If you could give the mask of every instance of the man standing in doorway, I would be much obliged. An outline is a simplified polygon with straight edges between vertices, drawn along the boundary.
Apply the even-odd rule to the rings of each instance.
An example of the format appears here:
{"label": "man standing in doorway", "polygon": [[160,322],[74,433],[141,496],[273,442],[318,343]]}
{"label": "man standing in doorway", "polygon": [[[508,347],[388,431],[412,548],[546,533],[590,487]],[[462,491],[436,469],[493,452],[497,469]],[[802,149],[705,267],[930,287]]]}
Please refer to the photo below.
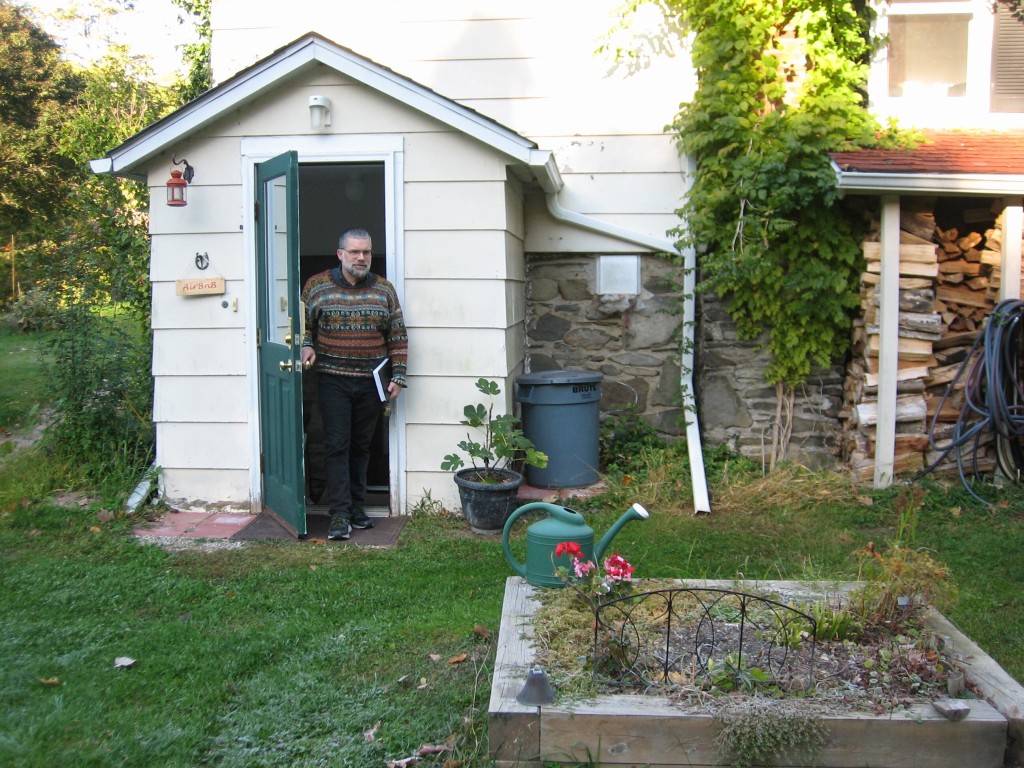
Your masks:
{"label": "man standing in doorway", "polygon": [[370,236],[365,229],[349,229],[340,237],[338,253],[339,266],[311,277],[303,287],[302,298],[305,305],[306,327],[301,354],[303,369],[318,373],[318,392],[325,436],[326,500],[330,507],[329,539],[349,539],[352,529],[372,528],[373,522],[364,509],[371,442],[378,419],[386,403],[381,403],[372,372],[385,358],[389,358],[390,381],[383,381],[388,402],[393,401],[405,386],[408,340],[402,310],[393,284],[370,271],[373,250]]}

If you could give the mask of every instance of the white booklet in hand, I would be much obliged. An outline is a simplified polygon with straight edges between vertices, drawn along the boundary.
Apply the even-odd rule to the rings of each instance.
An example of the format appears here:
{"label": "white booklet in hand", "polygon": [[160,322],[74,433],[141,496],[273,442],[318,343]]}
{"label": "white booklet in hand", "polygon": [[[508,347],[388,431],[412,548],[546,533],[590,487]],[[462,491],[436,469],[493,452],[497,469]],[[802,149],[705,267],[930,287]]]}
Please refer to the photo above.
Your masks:
{"label": "white booklet in hand", "polygon": [[373,377],[379,398],[382,403],[387,403],[390,399],[387,391],[387,387],[390,382],[390,358],[385,357],[373,370]]}

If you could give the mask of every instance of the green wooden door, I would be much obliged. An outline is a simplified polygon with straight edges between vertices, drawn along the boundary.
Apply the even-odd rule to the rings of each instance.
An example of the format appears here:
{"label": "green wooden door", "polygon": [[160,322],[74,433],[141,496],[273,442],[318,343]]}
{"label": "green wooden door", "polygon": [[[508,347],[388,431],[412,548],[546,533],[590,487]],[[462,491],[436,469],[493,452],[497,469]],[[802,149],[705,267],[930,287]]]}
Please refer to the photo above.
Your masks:
{"label": "green wooden door", "polygon": [[264,509],[272,513],[298,536],[306,535],[306,520],[303,452],[301,364],[300,360],[302,313],[299,297],[298,157],[296,152],[289,152],[256,165],[256,220],[257,246],[261,452]]}

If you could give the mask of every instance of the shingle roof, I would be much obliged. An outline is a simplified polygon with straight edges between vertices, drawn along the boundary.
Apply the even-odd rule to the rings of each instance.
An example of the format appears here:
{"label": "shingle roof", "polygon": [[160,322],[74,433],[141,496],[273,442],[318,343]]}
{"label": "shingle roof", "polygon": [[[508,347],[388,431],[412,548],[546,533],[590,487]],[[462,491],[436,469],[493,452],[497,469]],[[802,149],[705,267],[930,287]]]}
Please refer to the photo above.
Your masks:
{"label": "shingle roof", "polygon": [[842,171],[873,173],[888,173],[911,174],[918,173],[1024,175],[1024,131],[934,131],[924,133],[925,140],[913,149],[863,149],[852,151],[830,153],[830,157]]}

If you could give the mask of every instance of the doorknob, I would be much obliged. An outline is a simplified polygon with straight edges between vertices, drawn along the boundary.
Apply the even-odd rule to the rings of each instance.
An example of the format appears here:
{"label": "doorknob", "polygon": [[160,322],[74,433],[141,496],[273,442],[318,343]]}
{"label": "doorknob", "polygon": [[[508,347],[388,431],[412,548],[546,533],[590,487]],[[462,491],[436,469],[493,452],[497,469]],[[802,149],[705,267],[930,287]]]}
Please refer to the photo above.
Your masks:
{"label": "doorknob", "polygon": [[291,359],[286,361],[279,361],[279,367],[281,371],[292,371],[294,368],[294,363]]}

